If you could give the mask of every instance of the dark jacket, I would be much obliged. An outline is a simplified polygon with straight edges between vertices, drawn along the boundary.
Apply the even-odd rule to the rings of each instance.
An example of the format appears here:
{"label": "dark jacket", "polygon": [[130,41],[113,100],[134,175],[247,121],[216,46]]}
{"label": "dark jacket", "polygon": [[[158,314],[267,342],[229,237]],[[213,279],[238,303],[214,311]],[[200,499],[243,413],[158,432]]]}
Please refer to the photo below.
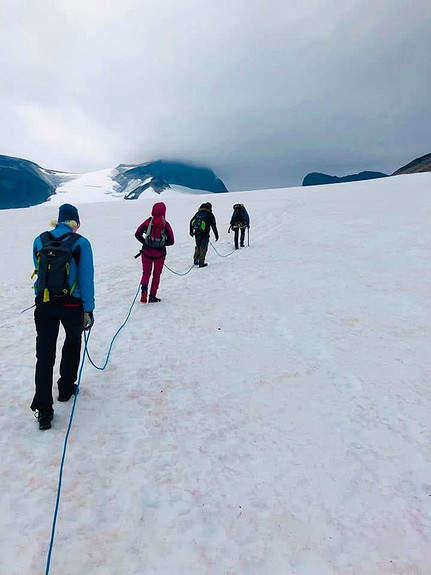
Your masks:
{"label": "dark jacket", "polygon": [[250,223],[249,215],[246,209],[243,205],[239,205],[239,207],[235,208],[230,221],[230,225],[232,229],[249,227]]}
{"label": "dark jacket", "polygon": [[[200,206],[200,208],[193,217],[190,221],[189,227],[191,236],[195,235],[202,238],[205,237],[209,238],[210,234],[210,231],[212,228],[216,241],[218,240],[219,236],[216,224],[216,219],[210,208]],[[204,219],[206,223],[205,230],[201,230],[197,231],[193,229],[193,223],[194,219],[199,215],[197,214],[201,214]]]}

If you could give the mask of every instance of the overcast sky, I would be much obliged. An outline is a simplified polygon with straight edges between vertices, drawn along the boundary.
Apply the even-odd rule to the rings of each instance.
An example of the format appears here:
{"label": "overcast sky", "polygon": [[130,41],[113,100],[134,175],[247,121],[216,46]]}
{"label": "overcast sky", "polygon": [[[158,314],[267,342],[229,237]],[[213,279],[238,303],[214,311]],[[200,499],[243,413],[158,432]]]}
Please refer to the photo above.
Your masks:
{"label": "overcast sky", "polygon": [[0,0],[0,101],[1,109],[0,154],[25,158],[51,169],[81,172],[113,167],[120,163],[140,163],[160,158],[185,160],[210,167],[233,189],[272,187],[300,185],[307,172],[318,171],[340,176],[368,169],[390,173],[415,158],[431,152],[431,0],[249,0],[13,0]]}

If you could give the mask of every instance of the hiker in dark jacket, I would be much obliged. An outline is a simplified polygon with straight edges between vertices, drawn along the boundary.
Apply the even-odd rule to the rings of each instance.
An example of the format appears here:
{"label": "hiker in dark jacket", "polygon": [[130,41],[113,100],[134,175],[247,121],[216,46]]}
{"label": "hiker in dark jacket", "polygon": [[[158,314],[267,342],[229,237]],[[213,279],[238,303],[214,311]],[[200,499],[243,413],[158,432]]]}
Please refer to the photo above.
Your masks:
{"label": "hiker in dark jacket", "polygon": [[198,211],[190,221],[189,230],[190,236],[195,238],[194,265],[198,265],[200,268],[205,267],[208,265],[205,261],[205,259],[208,247],[211,229],[212,229],[215,237],[215,241],[217,242],[219,238],[215,217],[212,211],[212,204],[208,202],[201,205]]}
{"label": "hiker in dark jacket", "polygon": [[152,303],[161,301],[156,296],[166,255],[166,246],[170,246],[174,244],[174,236],[173,231],[170,225],[165,219],[166,207],[163,202],[158,202],[153,205],[152,212],[152,216],[146,219],[138,228],[135,233],[135,238],[143,244],[141,251],[142,270],[141,287],[141,302],[146,304],[149,281],[152,273],[152,281],[148,301]]}
{"label": "hiker in dark jacket", "polygon": [[42,261],[39,256],[45,241],[52,237],[60,239],[61,243],[75,239],[72,248],[72,258],[70,264],[70,273],[67,280],[68,293],[61,295],[51,295],[47,287],[41,291],[36,280],[34,288],[36,297],[34,317],[37,335],[36,342],[35,394],[30,408],[38,413],[39,429],[49,429],[54,415],[52,390],[53,382],[53,371],[56,354],[56,347],[60,322],[65,330],[65,339],[62,349],[58,385],[58,400],[62,402],[68,401],[76,392],[77,387],[76,383],[80,359],[82,331],[90,328],[93,324],[94,296],[94,274],[92,250],[89,241],[83,236],[72,237],[80,225],[78,210],[71,204],[62,204],[59,209],[58,221],[49,236],[42,234],[35,239],[33,245],[33,257],[36,274],[43,276]]}
{"label": "hiker in dark jacket", "polygon": [[238,246],[238,238],[240,234],[240,247],[244,247],[245,232],[246,228],[248,229],[250,225],[250,220],[249,215],[244,205],[245,204],[233,204],[233,213],[230,222],[230,226],[227,233],[229,233],[231,229],[234,231],[234,241],[235,249],[239,249]]}

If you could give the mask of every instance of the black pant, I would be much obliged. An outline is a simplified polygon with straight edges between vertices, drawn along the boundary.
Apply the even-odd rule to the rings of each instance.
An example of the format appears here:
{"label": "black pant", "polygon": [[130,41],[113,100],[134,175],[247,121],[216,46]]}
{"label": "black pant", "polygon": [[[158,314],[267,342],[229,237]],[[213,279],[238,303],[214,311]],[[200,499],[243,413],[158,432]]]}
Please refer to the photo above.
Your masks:
{"label": "black pant", "polygon": [[209,236],[204,236],[195,234],[195,241],[196,245],[194,253],[194,262],[197,266],[198,263],[201,267],[204,264],[207,251],[209,242]]}
{"label": "black pant", "polygon": [[59,387],[65,392],[73,389],[78,374],[84,316],[82,305],[78,304],[63,305],[59,303],[49,303],[37,303],[34,316],[37,335],[36,340],[36,360],[35,382],[36,390],[31,409],[36,410],[52,409],[53,399],[52,395],[53,375],[56,353],[56,345],[61,321],[65,331],[65,339],[61,354]]}
{"label": "black pant", "polygon": [[235,248],[238,248],[238,239],[239,231],[241,231],[240,238],[240,242],[241,246],[244,246],[245,232],[246,228],[244,227],[238,228],[240,227],[235,227],[233,228],[234,234],[234,240]]}

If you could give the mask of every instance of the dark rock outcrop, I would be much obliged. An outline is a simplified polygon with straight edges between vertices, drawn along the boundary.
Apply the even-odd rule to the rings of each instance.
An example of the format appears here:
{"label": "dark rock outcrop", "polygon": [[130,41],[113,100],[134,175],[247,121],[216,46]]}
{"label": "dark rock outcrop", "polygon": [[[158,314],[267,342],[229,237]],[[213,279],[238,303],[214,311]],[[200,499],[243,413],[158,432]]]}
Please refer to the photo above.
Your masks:
{"label": "dark rock outcrop", "polygon": [[306,186],[328,184],[345,182],[349,182],[373,179],[387,177],[387,174],[379,172],[368,171],[364,171],[357,174],[353,174],[341,177],[333,176],[321,173],[317,173],[315,172],[307,174],[302,182],[302,186]]}
{"label": "dark rock outcrop", "polygon": [[[125,190],[136,182],[136,186],[127,191],[126,199],[135,199],[147,188],[151,186],[156,192],[160,193],[171,184],[175,184],[198,190],[202,190],[217,193],[222,193],[228,191],[222,181],[210,169],[172,161],[157,160],[159,161],[146,163],[135,166],[119,165],[117,168],[117,174],[114,178],[118,185],[120,192]],[[147,180],[151,177],[151,181]]]}
{"label": "dark rock outcrop", "polygon": [[409,174],[414,173],[427,172],[431,172],[431,154],[427,154],[412,161],[406,165],[400,168],[391,175]]}
{"label": "dark rock outcrop", "polygon": [[166,189],[170,188],[169,184],[168,184],[162,179],[158,177],[154,177],[149,181],[136,187],[133,187],[131,191],[128,191],[124,197],[127,200],[138,199],[142,192],[151,187],[156,193],[160,194]]}
{"label": "dark rock outcrop", "polygon": [[44,171],[35,163],[23,159],[0,155],[0,209],[5,209],[27,207],[45,202],[55,191],[56,186],[58,182],[55,174],[48,171]]}

